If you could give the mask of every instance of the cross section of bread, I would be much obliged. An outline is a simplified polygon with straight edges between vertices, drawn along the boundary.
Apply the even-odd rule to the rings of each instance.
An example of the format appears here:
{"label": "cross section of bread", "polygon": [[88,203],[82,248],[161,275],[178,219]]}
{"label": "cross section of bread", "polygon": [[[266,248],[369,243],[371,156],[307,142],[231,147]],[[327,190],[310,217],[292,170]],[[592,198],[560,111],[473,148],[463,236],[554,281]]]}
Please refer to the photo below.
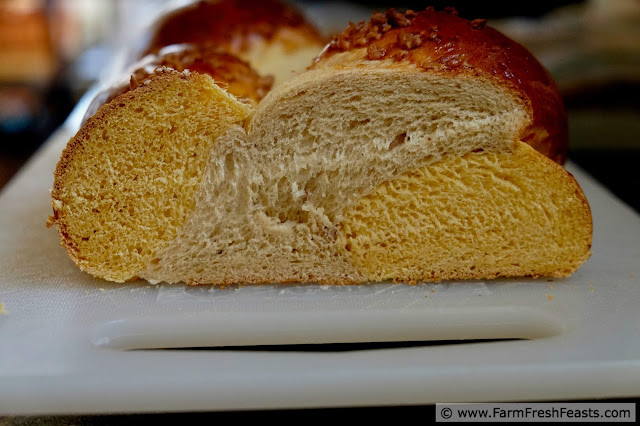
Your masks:
{"label": "cross section of bread", "polygon": [[52,222],[57,224],[62,244],[79,267],[97,276],[118,282],[140,277],[152,282],[182,282],[204,284],[312,282],[326,284],[349,284],[392,279],[410,282],[456,279],[487,279],[502,276],[568,276],[590,256],[592,225],[588,203],[575,179],[562,168],[567,146],[566,117],[558,91],[545,69],[523,48],[480,21],[467,21],[450,12],[428,11],[375,14],[371,21],[351,26],[329,44],[309,70],[273,88],[255,108],[239,101],[202,73],[161,70],[139,87],[104,105],[70,141],[55,172]]}

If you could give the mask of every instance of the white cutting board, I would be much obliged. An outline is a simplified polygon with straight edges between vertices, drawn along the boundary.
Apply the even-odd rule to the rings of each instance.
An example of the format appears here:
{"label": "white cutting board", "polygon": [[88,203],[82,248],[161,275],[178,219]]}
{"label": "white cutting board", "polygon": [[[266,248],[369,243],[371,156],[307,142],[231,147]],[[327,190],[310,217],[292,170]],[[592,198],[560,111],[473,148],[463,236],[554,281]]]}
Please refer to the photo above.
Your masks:
{"label": "white cutting board", "polygon": [[[225,288],[149,285],[143,282],[115,284],[91,278],[73,265],[59,244],[56,230],[44,228],[51,209],[49,193],[54,166],[71,132],[62,128],[0,195],[0,300],[6,312],[0,315],[0,414],[98,413],[352,406],[469,401],[546,400],[640,396],[640,217],[573,165],[569,166],[591,202],[594,220],[593,257],[570,279],[508,279],[417,285],[383,284],[337,287],[309,285],[251,286]],[[343,352],[208,350],[130,350],[150,348],[383,341],[526,338],[518,340]]]}

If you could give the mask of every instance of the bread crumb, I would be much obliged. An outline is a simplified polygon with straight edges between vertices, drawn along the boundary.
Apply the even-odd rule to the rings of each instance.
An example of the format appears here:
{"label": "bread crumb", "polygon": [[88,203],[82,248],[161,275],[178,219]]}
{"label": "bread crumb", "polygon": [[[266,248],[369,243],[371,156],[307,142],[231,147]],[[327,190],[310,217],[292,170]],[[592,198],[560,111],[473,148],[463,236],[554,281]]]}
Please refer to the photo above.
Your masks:
{"label": "bread crumb", "polygon": [[590,292],[594,292],[595,288],[593,284],[594,283],[590,283],[590,287],[589,290]]}
{"label": "bread crumb", "polygon": [[546,296],[549,301],[552,301],[554,297],[549,293],[547,293]]}
{"label": "bread crumb", "polygon": [[571,285],[571,289],[575,289],[575,285]]}
{"label": "bread crumb", "polygon": [[425,299],[428,299],[428,295],[425,295]]}
{"label": "bread crumb", "polygon": [[320,288],[324,290],[328,290],[329,289],[329,285],[321,285]]}
{"label": "bread crumb", "polygon": [[553,286],[549,284],[548,287],[549,289],[553,289]]}
{"label": "bread crumb", "polygon": [[97,289],[101,292],[105,292],[105,290],[106,289],[102,288]]}
{"label": "bread crumb", "polygon": [[8,313],[5,308],[4,303],[0,302],[0,315],[6,315]]}
{"label": "bread crumb", "polygon": [[435,289],[431,289],[431,291],[430,289],[431,293],[435,293]]}

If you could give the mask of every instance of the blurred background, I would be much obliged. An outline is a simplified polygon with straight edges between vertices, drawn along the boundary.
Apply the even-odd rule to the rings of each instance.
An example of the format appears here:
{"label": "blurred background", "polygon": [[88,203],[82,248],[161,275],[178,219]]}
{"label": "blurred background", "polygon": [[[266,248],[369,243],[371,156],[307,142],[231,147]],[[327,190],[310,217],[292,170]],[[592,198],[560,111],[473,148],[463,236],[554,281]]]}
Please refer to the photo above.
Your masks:
{"label": "blurred background", "polygon": [[[454,5],[465,18],[489,18],[491,25],[528,47],[553,74],[564,96],[570,119],[570,159],[584,168],[634,208],[640,212],[640,173],[636,165],[640,160],[640,0],[607,0],[511,2],[449,1],[424,2],[362,1],[343,2],[301,1],[295,2],[326,35],[341,31],[348,22],[367,19],[372,11],[389,7],[421,9],[430,4],[440,8]],[[83,94],[107,73],[119,53],[136,41],[155,17],[169,4],[177,0],[0,0],[0,189],[7,182],[70,113]]]}

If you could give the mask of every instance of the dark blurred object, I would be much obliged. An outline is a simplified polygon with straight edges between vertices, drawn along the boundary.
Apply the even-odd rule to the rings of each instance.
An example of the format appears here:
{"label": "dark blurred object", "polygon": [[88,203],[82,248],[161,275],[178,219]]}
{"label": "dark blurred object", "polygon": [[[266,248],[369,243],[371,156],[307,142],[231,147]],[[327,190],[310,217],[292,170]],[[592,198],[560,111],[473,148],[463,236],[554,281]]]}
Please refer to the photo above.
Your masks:
{"label": "dark blurred object", "polygon": [[640,180],[640,173],[638,173],[638,164],[640,164],[640,149],[611,149],[596,148],[592,149],[570,149],[569,158],[592,176],[599,182],[636,211],[640,213]]}
{"label": "dark blurred object", "polygon": [[51,39],[49,17],[43,1],[32,1],[2,0],[0,4],[0,82],[7,83],[18,82],[36,84],[46,84],[56,71],[58,67],[58,57]]}
{"label": "dark blurred object", "polygon": [[73,27],[53,1],[23,0],[1,0],[0,5],[0,187],[8,180],[29,156],[64,119],[72,108],[73,104],[61,76],[65,60],[65,52],[68,48],[69,33]]}
{"label": "dark blurred object", "polygon": [[[6,0],[0,3],[0,130],[3,142],[3,150],[7,149],[7,137],[24,133],[37,126],[41,120],[43,111],[43,90],[53,78],[59,66],[59,61],[51,39],[49,20],[46,10],[40,2]],[[13,139],[10,149],[16,149],[21,142]]]}
{"label": "dark blurred object", "polygon": [[27,129],[32,125],[31,120],[36,115],[40,108],[41,99],[36,92],[27,86],[8,86],[0,89],[0,130],[4,133],[12,134],[21,132]]}
{"label": "dark blurred object", "polygon": [[[492,22],[493,26],[528,47],[551,72],[566,98],[578,97],[582,101],[588,100],[588,94],[595,91],[597,96],[602,99],[603,90],[613,85],[626,84],[640,86],[640,0],[590,0],[583,3],[559,8],[539,18],[513,17]],[[624,96],[613,100],[624,101]]]}

